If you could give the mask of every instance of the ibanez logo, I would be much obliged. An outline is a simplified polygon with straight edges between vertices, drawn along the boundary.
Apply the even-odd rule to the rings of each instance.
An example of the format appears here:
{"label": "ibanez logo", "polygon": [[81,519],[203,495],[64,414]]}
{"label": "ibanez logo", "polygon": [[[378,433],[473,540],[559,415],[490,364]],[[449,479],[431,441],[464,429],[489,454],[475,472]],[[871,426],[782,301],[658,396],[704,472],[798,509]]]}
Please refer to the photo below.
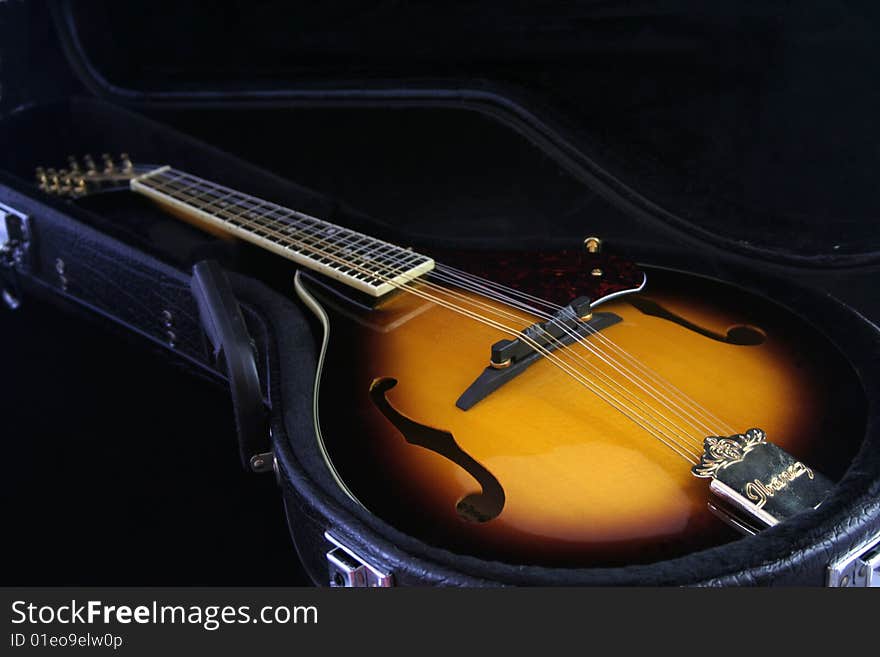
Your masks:
{"label": "ibanez logo", "polygon": [[812,470],[800,462],[795,462],[780,473],[774,476],[766,483],[756,478],[752,481],[747,483],[744,489],[747,497],[752,501],[756,503],[756,508],[763,508],[768,499],[774,497],[775,493],[779,492],[788,486],[790,482],[805,474],[812,480],[814,478],[814,474]]}

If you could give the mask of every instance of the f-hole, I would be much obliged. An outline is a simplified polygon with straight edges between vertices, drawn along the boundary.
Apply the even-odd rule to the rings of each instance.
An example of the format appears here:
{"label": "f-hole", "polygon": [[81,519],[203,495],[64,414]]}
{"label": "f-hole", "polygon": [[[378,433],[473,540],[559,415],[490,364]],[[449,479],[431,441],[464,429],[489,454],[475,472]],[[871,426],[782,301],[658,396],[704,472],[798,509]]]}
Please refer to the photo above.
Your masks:
{"label": "f-hole", "polygon": [[760,328],[745,324],[739,324],[729,327],[724,335],[700,326],[668,310],[655,301],[639,296],[630,296],[626,298],[630,304],[646,315],[657,317],[677,324],[687,329],[714,340],[728,344],[740,346],[756,346],[764,343],[767,335]]}
{"label": "f-hole", "polygon": [[481,492],[468,494],[456,502],[456,510],[460,518],[472,522],[482,523],[496,518],[502,511],[505,501],[505,494],[498,480],[483,466],[464,451],[457,443],[451,433],[424,425],[409,418],[397,411],[386,398],[385,393],[397,385],[397,380],[390,378],[378,378],[373,381],[370,387],[370,397],[381,413],[400,431],[407,443],[427,449],[440,455],[459,466],[474,478],[480,484]]}

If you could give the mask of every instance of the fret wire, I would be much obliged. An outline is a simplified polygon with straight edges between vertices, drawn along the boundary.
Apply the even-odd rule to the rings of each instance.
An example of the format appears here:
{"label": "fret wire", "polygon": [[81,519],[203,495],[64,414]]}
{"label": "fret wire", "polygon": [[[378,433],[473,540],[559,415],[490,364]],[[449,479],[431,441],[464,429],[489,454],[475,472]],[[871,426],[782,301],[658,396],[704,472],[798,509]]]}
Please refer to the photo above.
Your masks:
{"label": "fret wire", "polygon": [[[242,225],[254,225],[259,217],[254,215],[252,208],[243,208],[242,202],[237,197],[242,196],[233,190],[228,193],[219,197],[208,205],[215,205],[214,213],[223,213],[225,221],[232,224],[236,218],[242,220]],[[223,202],[226,205],[220,206],[216,205]]]}
{"label": "fret wire", "polygon": [[[286,220],[285,225],[294,225],[302,232],[304,237],[315,239],[326,239],[313,232],[315,228],[324,228],[334,226],[328,222],[300,213],[267,201],[236,192],[235,194],[242,199],[236,203],[243,211],[238,213],[248,224],[259,223],[261,215],[265,215],[264,208],[270,212],[281,213]],[[228,189],[213,183],[209,183],[212,188],[218,191]],[[297,226],[293,223],[292,219],[301,223],[308,222],[306,226]],[[310,246],[314,246],[314,242],[307,242]],[[255,215],[254,210],[259,210],[259,214]],[[289,238],[296,239],[296,236],[289,236]],[[193,178],[191,175],[186,177]]]}
{"label": "fret wire", "polygon": [[232,194],[232,190],[225,194],[221,193],[224,191],[188,174],[171,170],[143,181],[148,184],[158,178],[164,178],[174,174],[174,179],[165,179],[160,181],[157,191],[168,193],[175,192],[186,195],[188,199],[184,199],[174,196],[199,208],[199,202],[205,201],[201,198],[207,194],[213,195],[213,200],[203,206],[207,207]]}
{"label": "fret wire", "polygon": [[[195,199],[212,190],[205,188],[198,179],[186,180],[188,178],[193,178],[185,174],[177,176],[174,180],[168,182],[175,185],[180,185],[179,191],[186,193]],[[201,194],[192,194],[189,190],[198,190]]]}
{"label": "fret wire", "polygon": [[216,206],[211,210],[213,214],[218,207],[216,204],[226,201],[227,197],[221,196],[216,198],[212,201],[201,207],[202,211],[212,206]]}
{"label": "fret wire", "polygon": [[157,191],[163,192],[171,185],[178,185],[179,176],[171,180],[162,180],[158,178],[167,176],[170,172],[163,172],[163,173],[153,177],[148,178],[141,183]]}
{"label": "fret wire", "polygon": [[322,226],[315,237],[326,243],[330,243],[338,252],[344,252],[346,241],[351,239],[352,235],[344,229],[331,224],[328,226]]}
{"label": "fret wire", "polygon": [[[286,236],[285,239],[288,243],[286,246],[291,249],[301,249],[304,247],[314,253],[317,248],[321,250],[320,243],[325,240],[317,233],[313,233],[308,231],[321,228],[320,224],[319,225],[308,226],[299,230],[296,236]],[[319,262],[326,264],[324,261],[329,259],[324,255],[319,257]],[[332,262],[332,258],[328,261]]]}
{"label": "fret wire", "polygon": [[400,263],[394,263],[393,266],[389,267],[389,263],[388,261],[391,256],[391,253],[387,252],[383,254],[382,252],[383,248],[380,248],[377,253],[373,256],[376,260],[379,265],[381,271],[383,267],[386,271],[390,268],[392,272],[394,268],[400,268]]}
{"label": "fret wire", "polygon": [[[187,189],[182,190],[178,190],[171,192],[165,192],[174,198],[189,204],[197,209],[204,211],[212,203],[199,203],[199,198],[201,195],[195,196]],[[182,194],[185,197],[181,197]]]}
{"label": "fret wire", "polygon": [[245,223],[242,221],[235,215],[233,213],[226,210],[220,210],[217,214],[224,222],[238,228],[244,227]]}
{"label": "fret wire", "polygon": [[[238,221],[240,216],[229,210],[229,207],[236,207],[237,203],[232,199],[237,193],[233,191],[224,196],[220,196],[208,203],[197,204],[193,202],[195,200],[192,194],[185,190],[181,190],[176,193],[168,193],[173,197],[190,204],[200,210],[204,211],[211,206],[221,202],[228,202],[227,207],[218,207],[212,208],[210,214],[221,219],[226,223],[241,228],[251,228],[252,222],[249,218],[241,217],[242,221]],[[176,194],[184,194],[190,198],[181,198]]]}
{"label": "fret wire", "polygon": [[163,190],[163,194],[164,193],[172,198],[183,202],[193,207],[197,207],[191,200],[190,195],[184,190]]}
{"label": "fret wire", "polygon": [[[211,213],[223,221],[254,232],[257,237],[277,244],[324,264],[330,264],[333,259],[318,253],[315,247],[321,243],[339,248],[346,258],[352,258],[352,264],[337,265],[349,270],[349,274],[375,283],[382,282],[378,277],[391,266],[396,269],[413,260],[425,260],[423,256],[393,244],[338,226],[326,221],[231,189],[172,169],[144,182],[148,182],[161,177],[160,186],[185,185],[176,191],[190,197],[190,201],[166,190],[156,189],[183,202],[200,201],[204,204],[200,209],[197,203],[190,203],[201,210],[223,202],[229,202],[228,206],[212,208]],[[353,266],[370,270],[352,275],[350,271]],[[212,200],[202,199],[207,194],[214,195]],[[346,253],[345,248],[351,246],[358,247]],[[326,233],[327,228],[333,230],[331,234]],[[199,193],[192,195],[191,189]],[[367,249],[374,249],[367,253],[363,253]],[[242,210],[236,213],[231,210]]]}
{"label": "fret wire", "polygon": [[323,227],[319,225],[313,225],[300,228],[296,236],[291,236],[287,239],[294,241],[304,242],[310,246],[313,246],[323,241],[323,238],[320,236],[318,231]]}
{"label": "fret wire", "polygon": [[222,213],[229,213],[229,207],[234,205],[231,201],[232,194],[218,198],[213,204],[215,207],[213,211],[215,214]]}
{"label": "fret wire", "polygon": [[[403,250],[399,247],[382,242],[379,242],[379,248],[369,253],[369,262],[365,262],[361,256],[359,266],[364,266],[369,269],[378,271],[378,275],[387,277],[389,268],[392,271],[401,267],[402,263],[409,259],[409,256],[401,260],[398,254]],[[377,246],[375,242],[370,241],[368,246],[373,247]],[[375,274],[370,280],[376,280]]]}
{"label": "fret wire", "polygon": [[248,221],[253,226],[257,228],[270,228],[270,224],[266,223],[265,214],[261,209],[261,204],[255,204],[246,200],[243,202],[237,203],[237,207],[242,210],[237,215]]}
{"label": "fret wire", "polygon": [[[236,205],[243,210],[235,217],[243,220],[259,237],[285,246],[281,241],[298,241],[300,244],[293,244],[297,249],[309,251],[312,258],[316,257],[315,246],[320,242],[325,242],[329,239],[336,240],[340,234],[342,239],[354,243],[363,238],[352,231],[318,220],[311,219],[311,224],[303,227],[285,221],[284,225],[288,227],[293,226],[301,234],[296,236],[288,234],[275,235],[273,240],[271,233],[278,233],[277,227],[278,222],[271,223],[267,214],[284,212],[284,209],[269,207],[269,213],[262,212],[266,204],[245,199],[247,204],[236,202]],[[365,238],[365,243],[357,252],[375,244],[371,238]],[[358,265],[369,266],[370,260],[358,257]],[[328,264],[333,260],[325,256],[317,257],[321,263]],[[211,204],[232,196],[227,195],[219,198]],[[325,233],[326,229],[332,229],[332,234]],[[289,221],[290,217],[286,212],[284,218]],[[224,209],[219,212],[231,214]],[[347,258],[353,254],[345,253]],[[339,242],[333,245],[339,248]],[[386,249],[394,245],[385,245]],[[376,262],[383,266],[388,264]]]}
{"label": "fret wire", "polygon": [[163,182],[163,186],[171,186],[176,189],[184,189],[190,186],[192,184],[184,180],[182,176],[177,176],[174,178]]}
{"label": "fret wire", "polygon": [[[316,226],[334,226],[329,222],[286,208],[275,203],[237,192],[240,197],[252,205],[245,211],[251,211],[257,208],[267,208],[274,212],[280,212],[288,222],[293,219],[301,222],[305,221],[310,223],[309,228]],[[213,183],[207,183],[217,190],[223,190],[228,189]],[[191,178],[195,177],[187,175]]]}
{"label": "fret wire", "polygon": [[[363,249],[369,247],[369,240],[365,240],[353,231],[342,230],[344,234],[343,241],[336,245],[342,257],[352,262],[341,263],[339,266],[344,269],[353,277],[357,277],[356,273],[352,271],[352,267],[359,266],[353,261]],[[350,248],[357,245],[359,241],[366,242],[361,247],[353,250]]]}
{"label": "fret wire", "polygon": [[[189,196],[194,205],[203,196],[207,194],[217,195],[220,190],[211,185],[206,182],[187,174],[180,174],[170,183],[175,186],[175,191],[182,193]],[[219,194],[217,198],[224,196],[224,194]]]}
{"label": "fret wire", "polygon": [[[225,200],[224,196],[216,196],[210,199],[202,198],[206,194],[213,194],[213,192],[207,192],[196,189],[202,193],[195,195],[188,190],[182,190],[171,194],[174,198],[183,201],[204,212],[208,212],[216,217],[217,209],[216,204]],[[183,194],[188,198],[181,198],[179,194]]]}
{"label": "fret wire", "polygon": [[374,260],[378,262],[378,255],[385,246],[381,243],[377,246],[381,247],[377,250],[376,249],[377,244],[373,240],[367,239],[361,247],[362,248],[357,249],[348,255],[352,257],[361,257],[361,252],[365,249],[370,249],[370,259]]}
{"label": "fret wire", "polygon": [[156,188],[161,191],[185,191],[188,187],[184,184],[177,181],[172,181],[170,182],[165,182],[161,184]]}
{"label": "fret wire", "polygon": [[142,181],[144,184],[148,184],[153,181],[162,181],[162,179],[166,179],[173,175],[175,177],[170,180],[165,180],[162,182],[175,182],[181,179],[185,174],[182,173],[173,169],[169,169],[153,175]]}
{"label": "fret wire", "polygon": [[[382,254],[383,249],[387,251],[389,247],[386,245],[381,245],[381,243],[379,248],[370,255],[374,258],[379,262],[386,265],[389,264],[386,262],[382,263],[382,260],[387,258],[391,253]],[[399,250],[399,247],[397,247],[393,250]]]}
{"label": "fret wire", "polygon": [[192,186],[198,194],[192,194],[188,191],[184,192],[191,196],[193,201],[204,203],[204,199],[202,199],[206,194],[210,194],[214,195],[214,199],[201,207],[200,209],[204,209],[225,197],[222,195],[216,195],[218,190],[204,190],[198,185]]}

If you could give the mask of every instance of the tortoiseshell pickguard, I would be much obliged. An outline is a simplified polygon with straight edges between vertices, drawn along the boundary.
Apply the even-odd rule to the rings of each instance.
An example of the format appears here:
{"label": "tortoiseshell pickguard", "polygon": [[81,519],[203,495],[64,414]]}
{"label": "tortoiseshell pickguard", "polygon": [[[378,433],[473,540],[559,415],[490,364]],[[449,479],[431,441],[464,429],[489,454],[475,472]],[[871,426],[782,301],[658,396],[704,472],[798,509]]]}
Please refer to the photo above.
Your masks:
{"label": "tortoiseshell pickguard", "polygon": [[[536,296],[563,306],[578,296],[586,296],[595,301],[616,293],[639,289],[644,279],[644,274],[635,263],[625,257],[603,253],[592,254],[582,250],[565,250],[550,252],[533,252],[525,259],[520,251],[483,251],[463,253],[456,251],[438,251],[430,253],[438,262],[451,265],[490,280]],[[594,270],[599,270],[602,275],[594,275]]]}

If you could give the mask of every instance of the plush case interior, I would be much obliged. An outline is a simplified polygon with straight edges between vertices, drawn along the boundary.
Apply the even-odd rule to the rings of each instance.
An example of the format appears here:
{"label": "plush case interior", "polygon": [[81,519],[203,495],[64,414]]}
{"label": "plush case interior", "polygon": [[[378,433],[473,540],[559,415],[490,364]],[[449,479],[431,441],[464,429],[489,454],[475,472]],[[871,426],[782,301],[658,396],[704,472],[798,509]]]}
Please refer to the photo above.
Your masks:
{"label": "plush case interior", "polygon": [[772,257],[850,263],[876,256],[880,242],[874,223],[879,210],[872,172],[878,169],[875,120],[880,99],[871,89],[880,71],[875,32],[880,16],[868,3],[742,3],[663,2],[439,3],[338,2],[328,6],[275,3],[225,2],[208,11],[196,3],[91,1],[56,4],[54,14],[68,63],[91,93],[144,108],[191,133],[417,234],[508,240],[527,237],[577,238],[593,218],[614,220],[615,210],[595,195],[732,248]]}

